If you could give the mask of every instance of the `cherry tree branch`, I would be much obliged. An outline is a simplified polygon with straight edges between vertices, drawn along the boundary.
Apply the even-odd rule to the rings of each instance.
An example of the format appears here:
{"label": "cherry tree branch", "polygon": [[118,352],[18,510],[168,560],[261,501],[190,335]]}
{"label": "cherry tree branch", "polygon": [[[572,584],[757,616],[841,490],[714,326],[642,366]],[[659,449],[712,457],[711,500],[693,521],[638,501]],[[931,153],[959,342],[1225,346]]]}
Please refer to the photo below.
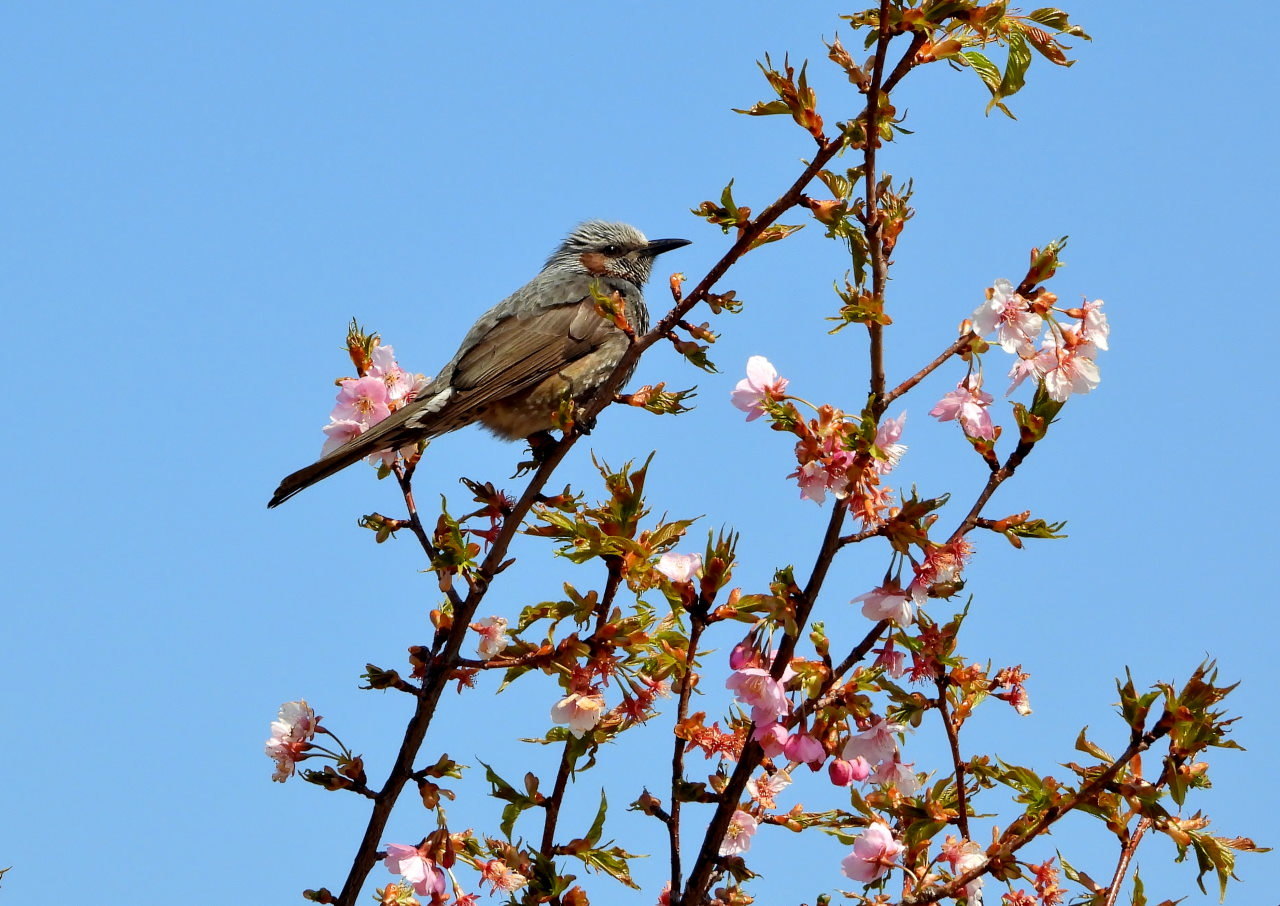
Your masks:
{"label": "cherry tree branch", "polygon": [[1136,735],[1124,752],[1095,777],[1066,799],[1045,810],[1038,820],[1019,832],[988,849],[988,859],[980,865],[961,874],[947,882],[904,897],[899,906],[919,906],[952,897],[968,883],[988,872],[993,857],[1006,858],[1042,834],[1049,827],[1109,784],[1124,766],[1166,734],[1173,721],[1167,713],[1149,732]]}
{"label": "cherry tree branch", "polygon": [[971,839],[968,821],[968,810],[964,763],[959,748],[958,729],[948,708],[947,693],[949,682],[946,674],[940,672],[936,679],[938,694],[938,702],[937,709],[942,719],[950,749],[957,789],[957,807],[958,811],[957,824],[965,841]]}
{"label": "cherry tree branch", "polygon": [[[666,822],[669,840],[670,866],[670,890],[679,892],[683,884],[681,854],[681,818],[682,802],[679,797],[678,786],[684,779],[684,762],[685,740],[674,736],[671,766],[671,800]],[[687,652],[686,671],[682,678],[676,713],[676,725],[687,718],[690,699],[693,691],[692,672],[698,644],[705,626],[705,619],[700,613],[692,613]]]}
{"label": "cherry tree branch", "polygon": [[1122,846],[1116,869],[1101,906],[1115,906],[1119,896],[1121,887],[1131,861],[1143,836],[1152,823],[1150,818],[1143,816],[1138,821],[1134,830],[1124,842]]}

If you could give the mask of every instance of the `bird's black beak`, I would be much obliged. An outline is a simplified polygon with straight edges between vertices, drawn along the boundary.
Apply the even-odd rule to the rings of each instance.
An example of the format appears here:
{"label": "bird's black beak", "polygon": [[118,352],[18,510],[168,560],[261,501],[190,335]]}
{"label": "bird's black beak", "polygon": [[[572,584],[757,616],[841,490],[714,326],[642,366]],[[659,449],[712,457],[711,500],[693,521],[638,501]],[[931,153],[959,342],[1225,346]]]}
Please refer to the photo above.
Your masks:
{"label": "bird's black beak", "polygon": [[681,239],[660,239],[649,241],[647,245],[641,252],[650,257],[655,257],[666,252],[691,244],[691,240]]}

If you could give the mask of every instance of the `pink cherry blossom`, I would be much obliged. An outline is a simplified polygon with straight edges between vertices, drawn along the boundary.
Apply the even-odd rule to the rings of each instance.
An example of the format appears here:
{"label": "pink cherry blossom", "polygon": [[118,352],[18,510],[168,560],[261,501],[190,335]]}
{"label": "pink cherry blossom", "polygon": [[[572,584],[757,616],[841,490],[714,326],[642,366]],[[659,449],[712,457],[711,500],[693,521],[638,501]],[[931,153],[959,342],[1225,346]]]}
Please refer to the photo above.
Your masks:
{"label": "pink cherry blossom", "polygon": [[506,892],[512,892],[528,884],[528,878],[508,866],[502,860],[494,859],[480,864],[481,883],[490,883],[495,893],[499,891]]}
{"label": "pink cherry blossom", "polygon": [[976,375],[969,375],[957,385],[957,389],[947,393],[929,413],[940,421],[958,420],[966,434],[976,438],[994,439],[995,433],[994,426],[987,408],[993,400],[993,396],[981,390],[981,378]]}
{"label": "pink cherry blossom", "polygon": [[1027,377],[1038,377],[1036,362],[1037,353],[1033,350],[1031,356],[1019,358],[1011,368],[1008,375],[1012,382],[1006,392],[1006,397],[1013,393]]}
{"label": "pink cherry blossom", "polygon": [[506,634],[508,622],[504,617],[490,616],[470,624],[470,628],[478,632],[480,637],[477,647],[477,652],[482,660],[488,660],[500,653],[507,645],[509,641]]}
{"label": "pink cherry blossom", "polygon": [[1109,349],[1109,335],[1110,329],[1107,317],[1101,310],[1103,300],[1096,300],[1091,302],[1085,301],[1081,307],[1082,319],[1079,332],[1081,339],[1093,344],[1096,348],[1104,351]]}
{"label": "pink cherry blossom", "polygon": [[771,775],[764,775],[758,780],[754,778],[748,781],[746,788],[749,796],[764,808],[769,809],[776,808],[776,796],[790,785],[792,781],[789,773],[785,770],[779,770]]}
{"label": "pink cherry blossom", "polygon": [[602,696],[597,693],[586,694],[572,693],[559,701],[551,710],[552,723],[568,725],[572,735],[579,738],[596,726],[603,715],[605,704]]}
{"label": "pink cherry blossom", "polygon": [[893,758],[898,752],[898,735],[906,730],[905,725],[880,719],[870,727],[851,736],[845,745],[841,755],[845,759],[851,761],[859,757],[865,758],[869,764],[877,764]]}
{"label": "pink cherry blossom", "polygon": [[874,444],[886,458],[874,460],[874,468],[881,474],[885,474],[895,468],[909,447],[898,442],[902,434],[905,424],[906,414],[904,410],[897,418],[885,418],[879,424]]}
{"label": "pink cherry blossom", "polygon": [[443,871],[431,860],[423,856],[417,847],[399,844],[387,844],[385,848],[386,853],[384,861],[385,867],[393,874],[400,875],[413,886],[415,892],[422,895],[443,894],[445,890],[445,876]]}
{"label": "pink cherry blossom", "polygon": [[678,583],[690,582],[702,568],[702,556],[696,553],[682,554],[668,552],[663,554],[656,565],[656,569],[671,581]]}
{"label": "pink cherry blossom", "polygon": [[783,747],[783,754],[791,762],[812,764],[820,766],[826,758],[826,753],[821,744],[813,737],[805,733],[798,731],[790,735]]}
{"label": "pink cherry blossom", "polygon": [[330,424],[325,426],[322,430],[326,434],[327,438],[322,448],[322,455],[327,455],[364,431],[366,427],[359,422],[347,419],[340,420],[331,418]]}
{"label": "pink cherry blossom", "polygon": [[776,758],[782,754],[789,735],[785,727],[779,723],[771,724],[758,724],[753,732],[753,739],[761,744],[764,753],[767,757]]}
{"label": "pink cherry blossom", "polygon": [[366,428],[386,418],[389,414],[387,386],[381,379],[375,377],[349,378],[341,382],[336,404],[330,418],[338,421],[349,420],[358,422]]}
{"label": "pink cherry blossom", "polygon": [[783,397],[788,380],[779,376],[776,370],[766,357],[756,355],[749,357],[746,368],[746,378],[738,382],[731,394],[731,401],[734,406],[747,413],[746,421],[751,421],[760,417],[764,412],[764,403],[766,399],[777,400]]}
{"label": "pink cherry blossom", "polygon": [[379,379],[386,386],[388,403],[396,409],[411,393],[421,375],[411,374],[407,372],[396,362],[392,345],[380,345],[373,349],[370,366],[367,372],[367,376]]}
{"label": "pink cherry blossom", "polygon": [[1036,369],[1044,382],[1045,390],[1053,400],[1064,403],[1072,393],[1083,394],[1095,389],[1100,383],[1099,369],[1093,358],[1094,345],[1087,342],[1072,342],[1072,338],[1066,334],[1060,335],[1051,331],[1045,338],[1040,351],[1034,361]]}
{"label": "pink cherry blossom", "polygon": [[895,840],[889,828],[884,824],[877,822],[872,824],[855,841],[852,853],[842,861],[842,871],[849,878],[867,884],[874,882],[886,874],[904,848],[903,844]]}
{"label": "pink cherry blossom", "polygon": [[[833,435],[824,439],[818,458],[801,463],[788,477],[796,479],[801,491],[801,499],[807,499],[819,504],[825,503],[826,491],[830,491],[839,499],[847,496],[849,481],[849,471],[856,458],[853,451],[841,448],[842,439]],[[797,456],[808,455],[807,445],[802,441],[796,444]]]}
{"label": "pink cherry blossom", "polygon": [[[985,865],[987,861],[986,854],[978,844],[971,840],[962,841],[952,835],[948,835],[941,851],[941,859],[951,864],[953,873],[958,876]],[[984,877],[979,876],[965,885],[965,894],[970,902],[976,902],[980,897],[979,893],[983,886]]]}
{"label": "pink cherry blossom", "polygon": [[905,653],[894,648],[892,639],[886,641],[882,647],[877,649],[872,649],[872,653],[878,655],[872,666],[882,666],[888,675],[895,678],[903,677],[906,669],[905,662]]}
{"label": "pink cherry blossom", "polygon": [[913,764],[894,760],[882,762],[875,770],[871,777],[873,782],[882,786],[894,786],[902,795],[911,796],[921,790],[921,784],[918,776],[913,769]]}
{"label": "pink cherry blossom", "polygon": [[1010,281],[999,278],[988,292],[988,300],[976,309],[971,318],[977,336],[986,336],[998,329],[998,343],[1006,352],[1016,353],[1032,349],[1043,327],[1043,318],[1032,310],[1029,301],[1017,294]]}
{"label": "pink cherry blossom", "polygon": [[874,766],[864,757],[860,755],[847,762],[850,766],[852,774],[852,779],[857,782],[862,782],[868,779],[874,771]]}
{"label": "pink cherry blossom", "polygon": [[285,703],[279,708],[278,717],[271,725],[271,736],[265,744],[265,753],[276,762],[276,769],[272,777],[273,781],[284,782],[295,773],[295,764],[307,757],[306,753],[319,727],[319,719],[304,699]]}
{"label": "pink cherry blossom", "polygon": [[852,599],[851,603],[862,603],[862,613],[867,618],[876,621],[888,619],[900,627],[910,626],[916,617],[913,599],[894,581],[890,581],[885,584]]}
{"label": "pink cherry blossom", "polygon": [[757,831],[757,820],[750,814],[740,809],[734,812],[718,851],[719,856],[737,855],[747,851],[750,847],[752,838]]}
{"label": "pink cherry blossom", "polygon": [[789,711],[790,705],[781,682],[772,678],[768,670],[754,667],[746,667],[732,672],[726,683],[726,688],[733,692],[739,702],[751,708],[752,719],[757,725],[775,722],[781,716]]}

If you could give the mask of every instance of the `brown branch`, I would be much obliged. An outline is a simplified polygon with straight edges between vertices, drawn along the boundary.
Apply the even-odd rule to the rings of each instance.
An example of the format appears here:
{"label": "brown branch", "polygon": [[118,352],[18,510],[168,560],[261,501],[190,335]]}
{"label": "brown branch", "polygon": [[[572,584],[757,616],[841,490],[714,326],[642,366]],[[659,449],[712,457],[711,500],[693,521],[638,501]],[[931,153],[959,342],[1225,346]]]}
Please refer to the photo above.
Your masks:
{"label": "brown branch", "polygon": [[1144,816],[1140,818],[1134,830],[1122,847],[1121,852],[1113,878],[1107,890],[1102,906],[1114,906],[1118,898],[1121,886],[1132,858],[1146,830],[1150,827],[1152,822],[1150,818]]}
{"label": "brown branch", "polygon": [[805,701],[797,710],[792,719],[788,719],[788,727],[794,726],[802,719],[815,711],[825,708],[834,702],[838,695],[837,682],[841,678],[868,654],[881,635],[890,625],[890,621],[884,620],[878,622],[850,652],[840,664],[833,668],[831,677],[823,691],[816,697]]}
{"label": "brown branch", "polygon": [[[879,33],[867,101],[865,130],[864,167],[866,203],[866,232],[872,267],[872,301],[882,306],[887,280],[887,264],[882,235],[882,219],[878,204],[878,192],[876,168],[876,153],[879,140],[878,116],[886,54],[891,37],[888,19],[890,0],[880,0]],[[868,325],[870,340],[870,380],[873,411],[877,416],[884,411],[885,376],[883,354],[883,324],[873,322]]]}
{"label": "brown branch", "polygon": [[[683,884],[683,878],[680,848],[681,844],[680,825],[682,803],[678,797],[677,786],[684,778],[683,771],[685,740],[675,735],[671,765],[671,794],[670,811],[665,820],[668,831],[670,858],[670,890],[678,894]],[[687,716],[693,685],[690,680],[693,675],[694,660],[697,650],[697,645],[705,625],[704,618],[697,614],[691,614],[691,625],[688,643],[686,669],[682,679],[676,714],[676,723],[683,721]]]}
{"label": "brown branch", "polygon": [[999,486],[1014,474],[1016,470],[1035,446],[1035,442],[1021,441],[1002,466],[991,473],[985,485],[968,512],[949,538],[947,543],[954,543],[978,525],[981,511]]}
{"label": "brown branch", "polygon": [[413,715],[407,724],[404,737],[387,779],[375,801],[363,836],[341,892],[335,902],[339,906],[355,906],[365,880],[376,863],[376,853],[392,810],[413,770],[413,764],[436,710],[440,697],[455,665],[468,627],[488,587],[489,582],[503,564],[508,549],[526,515],[540,496],[542,488],[568,452],[577,435],[571,435],[552,447],[507,517],[479,569],[468,594],[455,608],[453,628],[449,633],[443,649],[427,669]]}
{"label": "brown branch", "polygon": [[[436,562],[439,553],[426,531],[417,508],[412,489],[412,478],[418,462],[414,461],[402,466],[398,463],[392,469],[402,492],[409,515],[408,524],[427,556],[430,562]],[[462,599],[453,585],[451,574],[444,570],[436,569],[439,582],[439,586],[449,599],[455,609],[462,605]]]}
{"label": "brown branch", "polygon": [[970,839],[967,798],[964,763],[961,756],[958,739],[958,730],[948,708],[947,695],[948,679],[946,674],[940,674],[936,679],[938,694],[938,709],[944,725],[951,752],[957,789],[958,805],[957,825],[966,841]]}
{"label": "brown branch", "polygon": [[572,772],[574,760],[569,751],[573,741],[567,740],[564,746],[552,793],[543,803],[546,810],[546,816],[540,850],[543,856],[549,859],[553,855],[554,835],[569,776]]}
{"label": "brown branch", "polygon": [[[718,861],[718,850],[747,783],[763,755],[760,743],[748,737],[735,768],[719,797],[717,808],[707,826],[700,849],[683,892],[678,901],[673,897],[675,906],[702,906]],[[789,663],[799,635],[803,630],[839,542],[839,531],[847,511],[846,500],[837,500],[810,578],[798,601],[795,614],[796,634],[784,635],[773,658],[771,673],[775,679],[779,678]]]}
{"label": "brown branch", "polygon": [[849,544],[858,543],[884,534],[886,528],[885,524],[865,529],[859,532],[843,536],[838,539],[839,546],[842,547]]}
{"label": "brown branch", "polygon": [[969,344],[971,334],[965,334],[957,339],[932,361],[919,371],[898,385],[884,396],[884,404],[886,408],[894,401],[912,389],[931,373],[955,355],[963,351]]}
{"label": "brown branch", "polygon": [[968,883],[985,874],[994,858],[1005,859],[1029,843],[1084,801],[1106,786],[1127,763],[1167,733],[1172,721],[1167,712],[1150,732],[1137,736],[1121,755],[1091,781],[1066,800],[1047,809],[1036,822],[1010,839],[989,849],[987,861],[943,884],[905,897],[900,901],[900,906],[919,906],[953,896]]}
{"label": "brown branch", "polygon": [[[554,836],[569,777],[573,770],[575,759],[570,752],[576,740],[565,740],[552,794],[542,802],[546,812],[540,850],[543,856],[549,858],[554,854]],[[594,652],[600,636],[622,580],[622,560],[617,557],[606,557],[607,578],[605,589],[596,607],[597,620],[594,632],[587,642]]]}

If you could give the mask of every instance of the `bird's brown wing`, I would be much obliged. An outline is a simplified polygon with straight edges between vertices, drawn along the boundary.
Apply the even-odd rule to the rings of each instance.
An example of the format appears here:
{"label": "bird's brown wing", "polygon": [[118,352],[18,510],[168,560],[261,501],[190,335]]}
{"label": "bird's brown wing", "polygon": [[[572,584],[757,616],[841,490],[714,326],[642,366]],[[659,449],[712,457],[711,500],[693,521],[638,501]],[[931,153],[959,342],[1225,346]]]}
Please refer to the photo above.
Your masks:
{"label": "bird's brown wing", "polygon": [[457,362],[450,383],[456,393],[453,404],[468,409],[510,396],[533,386],[600,347],[617,333],[617,328],[597,313],[593,299],[589,296],[575,302],[512,316],[500,321]]}
{"label": "bird's brown wing", "polygon": [[[616,337],[618,329],[596,312],[592,298],[588,296],[573,302],[504,317],[474,342],[473,346],[456,363],[446,389],[429,386],[421,397],[311,465],[284,478],[268,505],[275,507],[303,489],[370,454],[449,431],[475,420],[476,409],[531,388]],[[446,400],[435,404],[433,389],[451,391]]]}

